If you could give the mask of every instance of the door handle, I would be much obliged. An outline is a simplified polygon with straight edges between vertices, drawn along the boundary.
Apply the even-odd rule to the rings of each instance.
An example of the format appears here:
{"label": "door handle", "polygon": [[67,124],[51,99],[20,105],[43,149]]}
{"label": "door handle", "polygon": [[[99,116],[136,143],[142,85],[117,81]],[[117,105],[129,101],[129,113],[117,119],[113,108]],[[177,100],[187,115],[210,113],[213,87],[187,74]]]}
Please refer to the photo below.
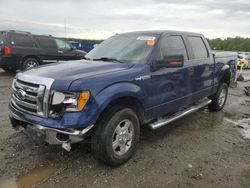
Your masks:
{"label": "door handle", "polygon": [[58,53],[63,53],[63,51],[59,50]]}

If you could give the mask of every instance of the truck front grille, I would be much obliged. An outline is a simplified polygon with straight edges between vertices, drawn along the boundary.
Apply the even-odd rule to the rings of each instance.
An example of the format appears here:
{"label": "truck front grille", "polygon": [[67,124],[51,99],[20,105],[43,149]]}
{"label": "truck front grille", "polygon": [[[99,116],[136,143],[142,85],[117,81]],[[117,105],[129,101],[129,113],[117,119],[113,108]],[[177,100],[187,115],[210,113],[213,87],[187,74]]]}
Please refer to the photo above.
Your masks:
{"label": "truck front grille", "polygon": [[13,91],[11,103],[19,110],[30,113],[35,115],[44,116],[45,116],[44,111],[44,106],[43,104],[46,87],[45,85],[41,85],[27,82],[17,79],[14,79],[12,87]]}
{"label": "truck front grille", "polygon": [[50,95],[51,87],[54,82],[54,79],[50,78],[33,75],[28,74],[27,72],[22,72],[18,73],[13,81],[12,87],[13,91],[11,102],[12,107],[24,113],[27,113],[43,117],[48,118],[49,101]]}

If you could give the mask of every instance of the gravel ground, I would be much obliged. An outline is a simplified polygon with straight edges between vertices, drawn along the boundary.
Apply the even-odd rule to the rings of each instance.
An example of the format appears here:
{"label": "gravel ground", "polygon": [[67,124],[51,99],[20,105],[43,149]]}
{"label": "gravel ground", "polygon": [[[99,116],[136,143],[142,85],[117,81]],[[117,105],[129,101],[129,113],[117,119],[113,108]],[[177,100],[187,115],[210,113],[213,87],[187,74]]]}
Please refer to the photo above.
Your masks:
{"label": "gravel ground", "polygon": [[0,187],[49,187],[171,187],[250,187],[250,98],[244,95],[242,88],[230,89],[230,93],[228,101],[223,111],[217,113],[213,113],[205,109],[188,116],[156,131],[151,131],[146,128],[142,130],[141,139],[137,152],[131,160],[122,166],[115,168],[108,167],[100,164],[94,159],[88,143],[81,143],[74,146],[73,151],[68,153],[58,146],[38,146],[29,139],[20,131],[16,131],[11,128],[8,118],[8,103],[10,98],[11,88],[11,82],[14,77],[0,70],[0,173]]}

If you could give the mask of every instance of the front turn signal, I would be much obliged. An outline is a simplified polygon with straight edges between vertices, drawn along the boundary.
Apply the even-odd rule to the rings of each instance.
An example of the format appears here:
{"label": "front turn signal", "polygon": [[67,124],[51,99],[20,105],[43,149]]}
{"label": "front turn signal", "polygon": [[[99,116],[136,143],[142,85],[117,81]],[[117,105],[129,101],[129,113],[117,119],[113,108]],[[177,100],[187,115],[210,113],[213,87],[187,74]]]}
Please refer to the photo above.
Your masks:
{"label": "front turn signal", "polygon": [[83,109],[88,101],[90,97],[90,92],[89,91],[85,91],[81,93],[80,93],[77,104],[77,107],[79,111],[83,110]]}

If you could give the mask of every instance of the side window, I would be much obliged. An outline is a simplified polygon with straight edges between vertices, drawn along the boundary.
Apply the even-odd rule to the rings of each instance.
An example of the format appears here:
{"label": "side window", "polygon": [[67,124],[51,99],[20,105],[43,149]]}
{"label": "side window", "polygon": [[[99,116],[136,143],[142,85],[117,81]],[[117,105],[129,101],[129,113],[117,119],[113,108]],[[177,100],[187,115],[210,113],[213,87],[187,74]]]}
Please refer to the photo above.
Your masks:
{"label": "side window", "polygon": [[10,34],[10,43],[15,46],[29,47],[33,47],[33,42],[30,36],[25,34],[17,34],[14,33]]}
{"label": "side window", "polygon": [[35,37],[37,41],[38,42],[40,47],[43,48],[56,49],[56,45],[53,38],[49,37],[37,36]]}
{"label": "side window", "polygon": [[64,41],[60,39],[55,39],[56,43],[58,49],[65,50],[71,50],[71,46],[67,43]]}
{"label": "side window", "polygon": [[163,58],[170,55],[183,55],[185,60],[186,58],[187,60],[187,53],[185,45],[181,36],[169,36],[167,37],[162,39],[161,44],[161,59],[165,59]]}
{"label": "side window", "polygon": [[200,37],[189,36],[188,39],[189,42],[194,54],[194,59],[199,59],[208,58],[208,52],[204,42],[202,38]]}

